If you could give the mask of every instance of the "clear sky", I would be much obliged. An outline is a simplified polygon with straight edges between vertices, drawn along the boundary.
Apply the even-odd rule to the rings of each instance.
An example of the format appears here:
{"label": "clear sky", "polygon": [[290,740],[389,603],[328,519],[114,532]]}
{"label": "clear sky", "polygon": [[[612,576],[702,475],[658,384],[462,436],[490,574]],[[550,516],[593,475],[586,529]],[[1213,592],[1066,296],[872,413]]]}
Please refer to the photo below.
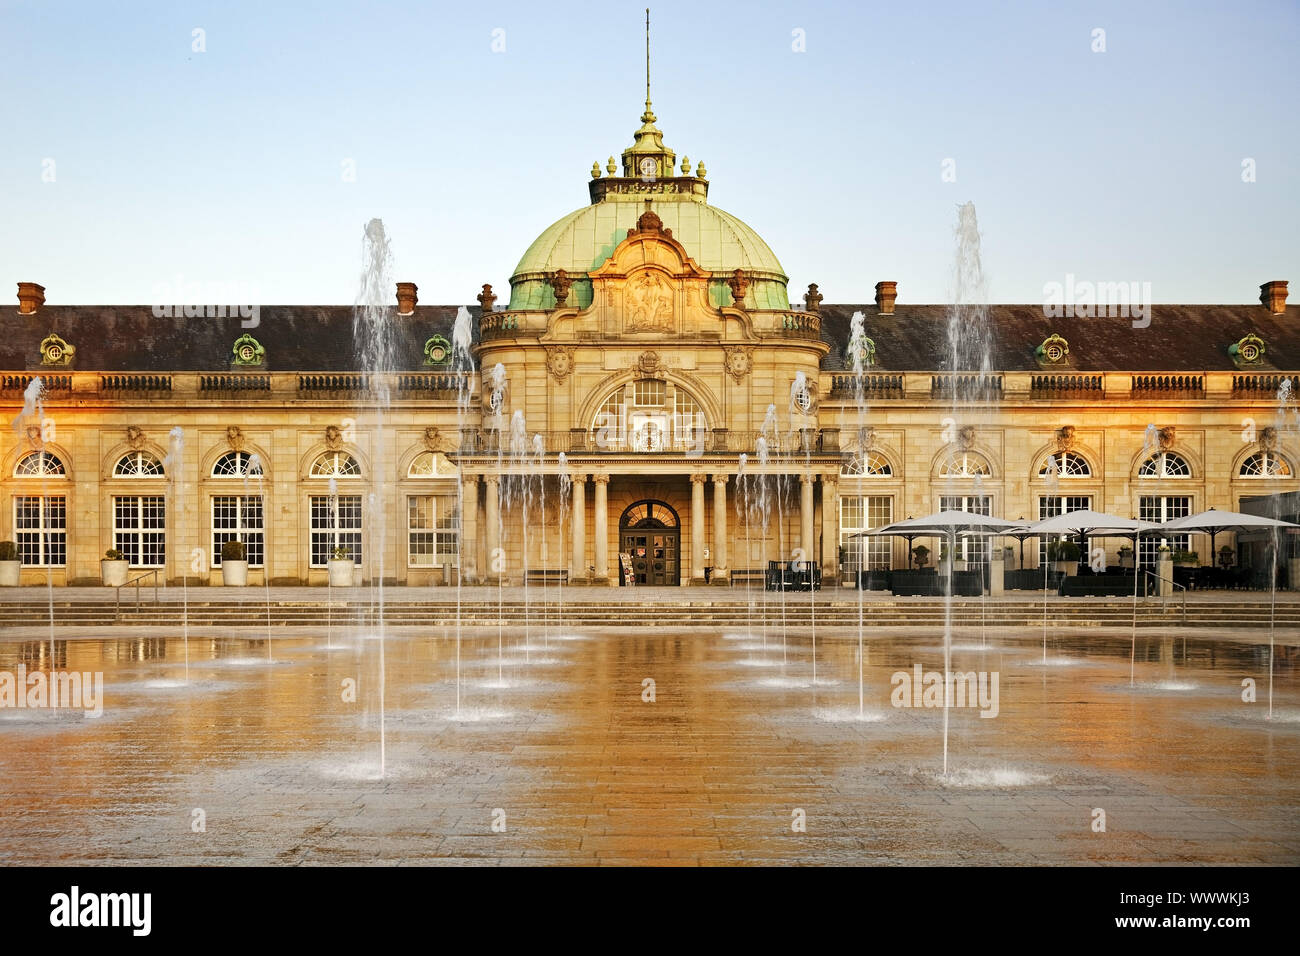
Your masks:
{"label": "clear sky", "polygon": [[[160,283],[221,283],[256,291],[258,303],[352,303],[357,293],[363,223],[381,216],[392,239],[396,278],[418,282],[422,303],[469,304],[484,281],[507,296],[509,273],[526,247],[551,222],[586,203],[590,165],[629,146],[644,101],[643,1],[507,3],[84,0],[78,3],[0,0],[0,289],[0,300],[15,302],[17,280],[42,282],[50,304],[151,302]],[[652,3],[652,99],[667,146],[708,166],[711,202],[749,222],[770,243],[791,278],[791,299],[814,280],[828,302],[868,302],[878,279],[898,280],[900,303],[948,300],[957,203],[976,203],[992,302],[1041,302],[1045,283],[1077,280],[1150,282],[1155,302],[1255,302],[1262,281],[1300,278],[1300,6],[1293,0],[1065,2],[657,2]],[[1243,160],[1254,160],[1254,182],[1243,182]],[[194,52],[194,29],[202,29],[205,52]]]}

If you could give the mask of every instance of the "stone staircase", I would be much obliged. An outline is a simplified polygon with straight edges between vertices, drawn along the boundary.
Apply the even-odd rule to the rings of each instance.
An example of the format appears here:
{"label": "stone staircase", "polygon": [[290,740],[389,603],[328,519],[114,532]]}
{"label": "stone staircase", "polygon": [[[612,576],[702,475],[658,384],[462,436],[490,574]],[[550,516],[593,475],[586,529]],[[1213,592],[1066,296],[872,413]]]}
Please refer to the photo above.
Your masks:
{"label": "stone staircase", "polygon": [[[462,626],[559,624],[562,609],[564,627],[579,629],[630,627],[741,629],[762,624],[802,627],[857,628],[860,607],[855,601],[788,601],[773,599],[751,605],[742,600],[688,600],[635,603],[585,601],[560,604],[554,601],[463,602],[459,612]],[[189,626],[259,628],[286,626],[373,625],[377,614],[370,602],[274,601],[266,603],[192,600],[187,607]],[[1269,627],[1268,599],[1246,603],[1188,601],[1184,617],[1182,602],[1139,601],[1137,613],[1138,626],[1176,626],[1232,629]],[[118,614],[112,601],[55,601],[52,610],[58,627],[153,626],[180,627],[184,611],[180,602],[142,603],[139,609],[124,602]],[[1017,627],[1042,625],[1043,605],[1022,601],[956,599],[952,606],[952,620],[956,626]],[[1050,627],[1130,627],[1133,605],[1124,599],[1084,598],[1050,602],[1046,616]],[[943,626],[946,614],[943,600],[872,600],[862,603],[861,618],[866,627]],[[383,617],[388,626],[446,627],[456,625],[457,607],[454,601],[388,600]],[[33,602],[0,602],[0,635],[6,628],[42,626],[49,622],[49,605]],[[1300,604],[1287,602],[1276,606],[1277,627],[1300,627]]]}

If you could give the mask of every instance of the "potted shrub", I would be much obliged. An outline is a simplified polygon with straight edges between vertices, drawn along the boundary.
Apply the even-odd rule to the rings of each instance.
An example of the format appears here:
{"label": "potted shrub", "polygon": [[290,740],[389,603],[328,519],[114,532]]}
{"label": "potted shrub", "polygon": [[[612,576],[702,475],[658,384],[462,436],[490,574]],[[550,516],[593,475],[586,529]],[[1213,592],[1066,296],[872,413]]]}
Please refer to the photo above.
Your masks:
{"label": "potted shrub", "polygon": [[10,540],[0,541],[0,586],[15,587],[19,584],[21,568],[21,562],[16,542]]}
{"label": "potted shrub", "polygon": [[327,563],[330,587],[349,587],[353,585],[353,577],[355,565],[350,549],[344,546],[334,547],[330,558]]}
{"label": "potted shrub", "polygon": [[1225,570],[1230,569],[1234,563],[1235,553],[1231,546],[1225,545],[1220,548],[1218,554],[1218,563],[1220,567]]}
{"label": "potted shrub", "polygon": [[924,545],[918,545],[912,549],[912,555],[916,566],[918,570],[924,569],[929,561],[930,553],[930,549]]}
{"label": "potted shrub", "polygon": [[1132,547],[1125,545],[1120,548],[1118,552],[1121,566],[1126,569],[1133,569],[1135,560],[1134,555],[1134,551]]}
{"label": "potted shrub", "polygon": [[1048,559],[1055,564],[1054,571],[1068,576],[1076,572],[1081,553],[1078,544],[1070,540],[1062,540],[1049,543],[1048,548]]}
{"label": "potted shrub", "polygon": [[120,550],[113,548],[106,551],[105,556],[101,561],[101,578],[103,586],[119,587],[126,584],[129,572],[129,562]]}
{"label": "potted shrub", "polygon": [[221,560],[222,582],[224,586],[247,586],[248,564],[246,558],[246,548],[243,542],[237,539],[232,539],[223,543],[221,550]]}
{"label": "potted shrub", "polygon": [[1175,564],[1180,565],[1195,565],[1199,563],[1199,557],[1197,552],[1189,551],[1179,550],[1173,552],[1172,557]]}

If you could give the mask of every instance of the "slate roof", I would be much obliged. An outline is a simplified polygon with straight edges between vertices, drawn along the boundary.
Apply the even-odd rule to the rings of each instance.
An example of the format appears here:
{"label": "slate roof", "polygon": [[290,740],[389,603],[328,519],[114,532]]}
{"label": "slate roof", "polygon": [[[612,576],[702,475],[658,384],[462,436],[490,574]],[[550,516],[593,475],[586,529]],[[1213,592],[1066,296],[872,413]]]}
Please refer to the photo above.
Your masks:
{"label": "slate roof", "polygon": [[[258,328],[243,329],[239,318],[155,318],[149,306],[54,306],[43,306],[35,316],[6,315],[0,321],[0,371],[41,370],[39,344],[53,331],[77,348],[72,370],[152,373],[229,371],[233,344],[246,330],[266,348],[265,371],[355,372],[351,306],[262,306]],[[995,371],[1038,371],[1034,349],[1054,332],[1069,340],[1069,364],[1059,371],[1197,372],[1236,369],[1227,348],[1252,331],[1266,342],[1265,362],[1254,370],[1300,370],[1300,306],[1289,306],[1284,315],[1270,315],[1262,305],[1154,305],[1149,328],[1134,328],[1129,318],[1044,318],[1040,304],[990,306]],[[897,305],[894,315],[878,316],[875,304],[821,304],[822,338],[833,347],[822,368],[842,370],[851,314],[863,311],[866,333],[876,343],[878,372],[939,371],[948,369],[948,305]],[[407,358],[402,370],[424,371],[423,343],[435,333],[450,339],[457,306],[420,305],[412,316],[396,318],[397,353]],[[470,308],[477,337],[479,307]]]}
{"label": "slate roof", "polygon": [[[1237,370],[1227,348],[1252,331],[1266,342],[1265,361],[1251,370],[1300,370],[1300,307],[1292,305],[1281,315],[1272,315],[1261,305],[1152,305],[1149,327],[1133,328],[1133,318],[1045,318],[1041,304],[989,306],[989,321],[992,332],[992,369],[1003,372],[1041,370],[1034,350],[1054,333],[1066,338],[1069,348],[1067,367],[1051,366],[1053,372],[1189,372]],[[897,305],[894,315],[880,315],[874,302],[861,305],[821,305],[822,338],[833,346],[822,369],[843,369],[851,315],[863,311],[865,334],[873,340],[876,350],[876,372],[940,371],[949,369],[948,338],[949,305]]]}

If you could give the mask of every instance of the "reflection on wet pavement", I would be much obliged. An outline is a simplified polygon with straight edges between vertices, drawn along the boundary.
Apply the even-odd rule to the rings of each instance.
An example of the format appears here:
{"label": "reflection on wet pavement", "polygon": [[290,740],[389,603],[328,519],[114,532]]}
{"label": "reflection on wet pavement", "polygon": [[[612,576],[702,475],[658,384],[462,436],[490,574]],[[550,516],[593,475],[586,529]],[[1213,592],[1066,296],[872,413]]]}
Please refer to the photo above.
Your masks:
{"label": "reflection on wet pavement", "polygon": [[[920,633],[867,630],[860,701],[857,634],[817,633],[817,681],[812,681],[811,636],[701,631],[597,632],[506,637],[499,662],[496,629],[463,629],[461,708],[456,711],[454,634],[394,628],[386,643],[386,773],[379,777],[378,641],[308,633],[275,639],[273,664],[264,639],[190,637],[188,684],[181,639],[162,635],[0,642],[0,673],[49,669],[104,672],[104,710],[98,719],[74,710],[0,708],[0,862],[9,863],[806,863],[1020,863],[1205,862],[1293,864],[1300,862],[1300,707],[1293,647],[1279,647],[1274,678],[1274,720],[1266,719],[1268,646],[1238,640],[1139,635],[1137,683],[1129,687],[1129,635],[1110,632],[1054,633],[1043,667],[1040,630],[993,630],[954,637],[953,670],[999,676],[997,716],[986,720],[975,706],[950,708],[949,775],[942,775],[942,707],[892,705],[893,675],[943,671],[942,639]],[[1242,702],[1246,678],[1256,681],[1258,701]]]}

